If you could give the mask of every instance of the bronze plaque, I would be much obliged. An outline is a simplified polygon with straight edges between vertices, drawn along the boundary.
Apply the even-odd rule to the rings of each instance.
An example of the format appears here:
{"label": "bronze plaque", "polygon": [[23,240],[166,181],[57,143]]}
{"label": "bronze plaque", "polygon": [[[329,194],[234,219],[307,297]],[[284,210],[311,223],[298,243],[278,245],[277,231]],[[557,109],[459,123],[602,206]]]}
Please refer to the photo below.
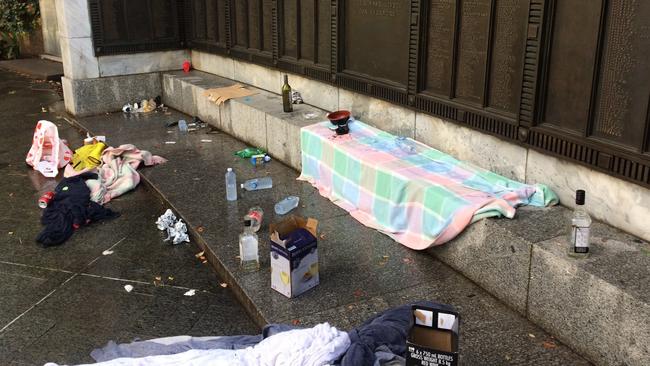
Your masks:
{"label": "bronze plaque", "polygon": [[316,7],[315,0],[300,0],[300,58],[310,61],[314,61],[315,57],[315,48],[316,44],[315,31],[315,9]]}
{"label": "bronze plaque", "polygon": [[428,33],[426,73],[426,82],[424,89],[432,93],[449,97],[451,92],[451,84],[454,47],[454,42],[456,10],[456,0],[431,0],[428,21]]}
{"label": "bronze plaque", "polygon": [[317,1],[318,13],[318,22],[317,43],[318,46],[317,63],[330,66],[331,60],[331,3],[328,1]]}
{"label": "bronze plaque", "polygon": [[147,40],[151,39],[151,20],[148,7],[147,0],[130,0],[128,1],[124,1],[125,7],[125,13],[129,38],[131,40]]}
{"label": "bronze plaque", "polygon": [[219,18],[218,16],[219,24],[219,42],[225,46],[227,42],[227,34],[228,24],[226,16],[226,2],[229,0],[218,0],[218,6]]}
{"label": "bronze plaque", "polygon": [[556,2],[550,50],[550,57],[548,61],[548,72],[543,122],[580,133],[584,132],[588,123],[591,95],[596,57],[602,0],[564,0]]}
{"label": "bronze plaque", "polygon": [[406,86],[408,78],[409,39],[410,29],[410,0],[350,0],[345,2],[345,32],[342,52],[344,56],[343,70],[357,74],[361,74],[373,79]]}
{"label": "bronze plaque", "polygon": [[158,1],[155,6],[151,6],[152,17],[151,17],[153,32],[153,38],[156,39],[173,37],[176,32],[176,21],[173,9],[174,3],[170,0]]}
{"label": "bronze plaque", "polygon": [[272,52],[273,48],[272,42],[272,38],[273,34],[272,30],[273,14],[272,16],[273,4],[273,0],[262,0],[263,4],[262,5],[262,51]]}
{"label": "bronze plaque", "polygon": [[234,1],[235,6],[234,9],[235,32],[234,37],[235,45],[246,48],[248,47],[248,10],[246,1]]}
{"label": "bronze plaque", "polygon": [[193,1],[193,9],[195,17],[195,21],[193,23],[194,29],[194,33],[197,39],[206,39],[206,4],[207,0]]}
{"label": "bronze plaque", "polygon": [[298,38],[297,19],[298,15],[297,6],[297,0],[282,0],[283,8],[283,21],[282,19],[283,29],[282,37],[283,43],[283,50],[282,55],[294,58],[298,58],[298,46],[297,42]]}
{"label": "bronze plaque", "polygon": [[483,103],[483,97],[485,86],[485,77],[487,56],[491,0],[462,0],[461,3],[460,23],[456,83],[456,97],[479,103]]}
{"label": "bronze plaque", "polygon": [[213,41],[219,41],[219,19],[218,0],[206,0],[205,16],[206,22],[206,39]]}
{"label": "bronze plaque", "polygon": [[600,80],[594,134],[605,139],[637,148],[642,146],[644,136],[638,131],[643,131],[647,123],[648,101],[650,89],[650,0],[611,0],[608,8],[606,33],[600,72]]}
{"label": "bronze plaque", "polygon": [[497,0],[496,5],[493,29],[493,43],[492,47],[489,83],[488,106],[513,114],[517,112],[523,72],[523,60],[528,24],[527,16],[528,12],[528,2],[520,0]]}
{"label": "bronze plaque", "polygon": [[249,48],[261,50],[262,47],[260,35],[261,31],[261,0],[248,0],[248,17],[247,21],[248,25],[248,46]]}
{"label": "bronze plaque", "polygon": [[124,3],[118,2],[102,1],[98,3],[101,8],[102,22],[105,25],[103,29],[103,37],[105,42],[110,43],[111,41],[128,40],[127,30],[125,18],[123,14],[125,10]]}

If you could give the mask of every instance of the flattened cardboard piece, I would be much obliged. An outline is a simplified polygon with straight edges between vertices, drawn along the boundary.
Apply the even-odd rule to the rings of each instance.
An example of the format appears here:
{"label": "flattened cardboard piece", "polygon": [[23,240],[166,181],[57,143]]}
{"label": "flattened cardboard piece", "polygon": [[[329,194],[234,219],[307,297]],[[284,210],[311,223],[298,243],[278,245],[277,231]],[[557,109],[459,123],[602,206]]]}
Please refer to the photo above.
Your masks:
{"label": "flattened cardboard piece", "polygon": [[248,96],[252,95],[257,94],[257,92],[246,89],[243,85],[239,84],[235,84],[227,87],[218,88],[214,88],[206,90],[203,94],[212,102],[218,105],[225,103],[226,101],[230,99]]}
{"label": "flattened cardboard piece", "polygon": [[291,216],[281,222],[270,224],[271,254],[271,287],[287,297],[293,298],[318,285],[319,281],[319,270],[316,232],[318,221],[314,219],[306,219],[295,216]]}
{"label": "flattened cardboard piece", "polygon": [[431,308],[417,305],[413,305],[412,309],[413,315],[411,329],[408,336],[407,341],[406,366],[454,366],[458,365],[459,356],[458,352],[459,330],[460,317],[457,312],[442,308]]}

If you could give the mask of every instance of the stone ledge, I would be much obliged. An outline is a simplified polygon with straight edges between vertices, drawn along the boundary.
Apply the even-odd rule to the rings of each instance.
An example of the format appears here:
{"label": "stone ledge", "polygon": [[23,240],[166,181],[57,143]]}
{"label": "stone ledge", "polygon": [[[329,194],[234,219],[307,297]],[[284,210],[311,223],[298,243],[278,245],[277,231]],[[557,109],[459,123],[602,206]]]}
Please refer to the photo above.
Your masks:
{"label": "stone ledge", "polygon": [[[216,269],[260,326],[270,322],[297,323],[306,326],[325,321],[346,329],[360,325],[365,319],[389,307],[424,299],[452,304],[462,313],[461,365],[491,364],[584,365],[589,363],[560,342],[553,350],[542,347],[542,342],[551,338],[548,334],[503,304],[460,274],[424,252],[417,252],[397,244],[390,238],[351,219],[347,213],[323,197],[309,184],[295,179],[298,173],[278,161],[259,167],[253,167],[246,161],[233,156],[232,152],[242,148],[244,144],[224,134],[205,131],[182,135],[164,126],[166,122],[189,117],[172,110],[170,116],[159,113],[132,115],[118,113],[82,119],[81,124],[94,134],[107,135],[111,144],[132,143],[170,159],[167,163],[140,171],[144,181],[151,185],[165,202],[175,210],[188,224],[192,237],[205,252],[209,262]],[[319,218],[319,261],[321,284],[312,290],[294,299],[288,299],[270,288],[270,271],[245,272],[239,267],[237,241],[242,218],[250,206],[261,206],[265,213],[264,223],[276,222],[282,218],[273,212],[274,203],[290,194],[301,196],[301,204],[294,214]],[[234,167],[239,180],[268,175],[274,179],[273,189],[254,192],[243,192],[236,202],[225,202],[225,187],[220,182],[227,167]],[[267,227],[265,223],[260,233],[260,260],[262,268],[268,269],[270,259]],[[204,138],[210,138],[212,143],[201,143]],[[172,139],[176,144],[163,143]]]}
{"label": "stone ledge", "polygon": [[[648,332],[650,315],[643,319],[632,313],[635,308],[643,315],[649,315],[650,292],[645,283],[632,281],[627,274],[643,274],[647,280],[650,257],[648,244],[603,224],[594,225],[594,238],[609,238],[617,243],[628,243],[626,248],[636,248],[635,260],[625,262],[628,267],[626,271],[617,270],[622,262],[613,261],[610,251],[599,251],[600,244],[596,243],[592,258],[584,262],[568,259],[562,250],[549,251],[548,242],[562,238],[570,219],[571,211],[561,207],[543,209],[520,208],[514,220],[498,219],[483,220],[472,225],[454,241],[442,246],[431,248],[428,252],[456,270],[520,313],[559,337],[567,344],[586,355],[597,364],[607,364],[612,360],[634,364],[639,360],[649,361],[646,345],[650,343]],[[201,72],[193,72],[188,75],[177,73],[163,74],[163,86],[166,103],[188,112],[198,111],[199,116],[228,133],[249,143],[267,148],[274,157],[300,171],[300,156],[299,135],[300,127],[314,122],[304,119],[299,111],[289,114],[282,113],[279,96],[259,89],[257,95],[228,101],[220,110],[215,104],[198,102],[203,91],[209,87],[231,85],[234,81]],[[584,324],[594,321],[602,312],[614,314],[620,309],[637,322],[626,324],[635,338],[636,349],[632,351],[624,350],[622,340],[618,339],[609,344],[610,333],[604,331],[590,336],[591,342],[584,342]],[[590,292],[577,292],[566,286],[566,273],[556,268],[570,268],[578,279],[592,279],[590,287],[600,295],[593,298]],[[561,308],[577,295],[571,302],[575,306],[569,317],[562,311],[559,319],[548,309],[554,306]],[[614,294],[618,302],[609,301],[601,294]],[[606,320],[599,329],[615,325],[612,321]],[[605,309],[590,309],[592,300]],[[301,105],[319,113],[324,111],[305,105]],[[601,356],[608,352],[616,354],[608,358]],[[236,121],[248,121],[247,125],[240,125]],[[257,128],[250,128],[251,123]]]}
{"label": "stone ledge", "polygon": [[[198,116],[203,120],[231,135],[254,146],[266,149],[270,155],[297,170],[301,170],[300,133],[300,128],[318,122],[325,119],[325,111],[306,104],[294,105],[293,113],[283,113],[280,96],[252,86],[246,86],[257,93],[247,97],[233,99],[220,106],[208,101],[203,92],[208,89],[233,85],[235,81],[218,76],[199,71],[193,71],[187,74],[180,72],[172,72],[162,73],[163,97],[165,104],[189,114]],[[315,113],[321,118],[309,119],[304,117],[305,113]]]}

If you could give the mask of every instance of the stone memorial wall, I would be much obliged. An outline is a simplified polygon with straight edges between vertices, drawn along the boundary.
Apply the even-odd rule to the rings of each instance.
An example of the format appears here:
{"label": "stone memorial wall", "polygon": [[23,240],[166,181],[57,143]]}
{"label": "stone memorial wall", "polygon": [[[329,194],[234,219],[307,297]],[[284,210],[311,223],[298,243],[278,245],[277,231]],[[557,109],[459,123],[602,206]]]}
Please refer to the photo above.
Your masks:
{"label": "stone memorial wall", "polygon": [[167,0],[154,7],[147,1],[115,1],[89,0],[95,54],[134,52],[151,49],[188,48],[218,54],[301,75],[443,118],[540,151],[573,161],[644,186],[650,186],[650,31],[650,2],[643,0],[205,0]]}

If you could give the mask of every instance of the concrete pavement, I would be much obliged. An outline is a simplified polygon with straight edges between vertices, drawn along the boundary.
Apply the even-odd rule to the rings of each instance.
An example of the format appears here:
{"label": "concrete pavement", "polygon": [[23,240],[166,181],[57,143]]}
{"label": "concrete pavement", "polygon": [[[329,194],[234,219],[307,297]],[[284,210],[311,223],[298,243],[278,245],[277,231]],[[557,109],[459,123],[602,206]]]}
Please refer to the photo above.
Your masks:
{"label": "concrete pavement", "polygon": [[[70,364],[92,361],[89,351],[111,340],[119,342],[185,334],[200,336],[211,335],[256,334],[260,332],[228,289],[220,286],[223,281],[207,266],[194,257],[199,249],[193,243],[174,246],[164,243],[162,234],[153,223],[166,207],[149,192],[144,185],[110,203],[111,208],[121,213],[121,217],[82,228],[60,247],[42,248],[33,240],[41,229],[40,220],[41,210],[37,207],[38,192],[52,188],[52,179],[46,179],[26,165],[24,161],[36,122],[42,118],[57,123],[61,136],[75,146],[81,144],[81,135],[56,113],[56,106],[62,102],[53,88],[50,92],[32,90],[33,81],[9,72],[0,71],[0,175],[4,178],[0,186],[0,299],[0,365],[41,365],[48,361]],[[197,289],[196,296],[183,296],[188,289]],[[123,289],[128,283],[135,288],[130,294]],[[111,255],[102,255],[105,250],[113,251]],[[48,84],[43,82],[42,89],[48,88]]]}

